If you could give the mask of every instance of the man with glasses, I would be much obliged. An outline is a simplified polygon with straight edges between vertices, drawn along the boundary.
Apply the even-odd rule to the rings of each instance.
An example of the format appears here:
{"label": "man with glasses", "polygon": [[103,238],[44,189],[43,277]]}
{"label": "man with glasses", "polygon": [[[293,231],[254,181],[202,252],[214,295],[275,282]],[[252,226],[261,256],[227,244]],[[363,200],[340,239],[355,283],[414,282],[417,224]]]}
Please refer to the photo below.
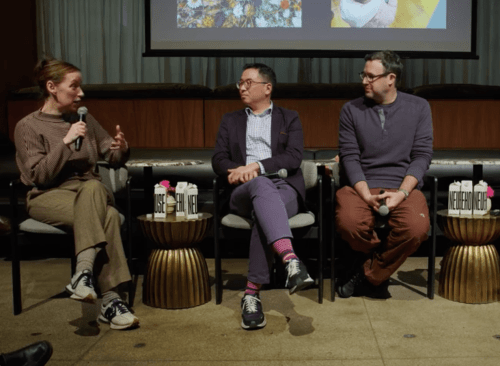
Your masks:
{"label": "man with glasses", "polygon": [[[279,255],[287,270],[287,286],[291,294],[314,283],[304,265],[296,256],[291,243],[292,235],[288,222],[288,218],[297,214],[302,207],[305,197],[305,186],[300,166],[303,154],[303,133],[301,123],[297,113],[274,105],[271,100],[271,94],[276,84],[275,72],[265,64],[245,64],[240,81],[236,83],[242,101],[247,107],[242,110],[225,114],[221,121],[212,160],[212,166],[216,174],[226,178],[231,186],[229,201],[229,209],[232,213],[252,219],[254,223],[251,232],[247,286],[241,302],[243,329],[258,329],[266,325],[259,294],[261,286],[270,282],[270,273],[267,255],[273,252]],[[288,174],[285,178],[265,176],[285,168]]]}
{"label": "man with glasses", "polygon": [[[431,162],[433,136],[430,106],[426,100],[397,90],[397,83],[400,79],[403,66],[398,55],[388,50],[367,55],[364,70],[360,73],[366,96],[347,102],[341,110],[339,130],[340,163],[345,173],[348,184],[337,192],[336,222],[338,231],[354,251],[356,259],[348,280],[337,289],[340,297],[356,296],[389,297],[388,281],[391,276],[427,237],[430,222],[426,200],[420,189],[423,184],[423,177]],[[380,213],[388,210],[387,225],[391,231],[383,244],[375,231],[376,215],[384,201],[386,206]]]}

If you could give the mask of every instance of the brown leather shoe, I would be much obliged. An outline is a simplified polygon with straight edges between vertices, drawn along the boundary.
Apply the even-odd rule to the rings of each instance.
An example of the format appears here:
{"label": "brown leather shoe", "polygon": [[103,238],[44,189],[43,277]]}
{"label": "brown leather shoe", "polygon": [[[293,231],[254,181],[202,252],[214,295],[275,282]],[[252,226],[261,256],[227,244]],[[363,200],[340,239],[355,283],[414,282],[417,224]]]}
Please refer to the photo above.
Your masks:
{"label": "brown leather shoe", "polygon": [[46,364],[51,357],[53,351],[52,346],[48,341],[41,341],[32,344],[19,350],[13,352],[0,355],[0,365],[11,366],[42,366]]}

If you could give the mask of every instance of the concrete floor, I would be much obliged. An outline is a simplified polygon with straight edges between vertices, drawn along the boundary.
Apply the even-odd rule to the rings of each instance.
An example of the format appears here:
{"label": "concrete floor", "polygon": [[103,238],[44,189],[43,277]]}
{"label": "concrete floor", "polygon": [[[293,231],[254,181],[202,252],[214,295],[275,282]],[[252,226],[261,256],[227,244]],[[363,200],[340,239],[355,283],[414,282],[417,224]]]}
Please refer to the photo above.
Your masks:
{"label": "concrete floor", "polygon": [[[393,298],[384,301],[365,298],[338,299],[333,303],[329,301],[329,294],[325,294],[325,302],[321,305],[317,303],[317,290],[312,288],[290,297],[286,290],[267,290],[262,293],[263,304],[268,324],[263,330],[247,332],[241,329],[239,304],[244,284],[246,261],[239,259],[223,260],[224,277],[231,280],[221,305],[215,305],[214,295],[209,303],[192,309],[170,310],[151,308],[142,303],[142,277],[138,278],[137,298],[134,309],[141,322],[140,328],[128,331],[113,331],[106,325],[99,325],[95,322],[98,306],[74,302],[61,292],[69,280],[69,259],[52,259],[22,262],[22,271],[24,312],[16,317],[12,315],[10,262],[0,259],[0,310],[3,325],[0,329],[0,352],[8,352],[39,340],[49,340],[54,348],[54,353],[48,365],[269,365],[397,366],[444,365],[500,365],[500,304],[468,305],[446,300],[437,295],[433,301],[425,298],[426,258],[410,258],[394,277],[389,288]],[[208,259],[209,273],[213,276],[213,259]]]}

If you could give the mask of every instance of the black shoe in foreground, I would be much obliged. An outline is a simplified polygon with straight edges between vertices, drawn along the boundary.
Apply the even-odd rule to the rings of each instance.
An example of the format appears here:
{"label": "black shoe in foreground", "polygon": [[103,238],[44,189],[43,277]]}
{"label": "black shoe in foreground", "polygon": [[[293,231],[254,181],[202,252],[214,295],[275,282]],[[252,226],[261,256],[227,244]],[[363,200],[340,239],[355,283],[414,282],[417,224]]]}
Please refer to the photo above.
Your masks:
{"label": "black shoe in foreground", "polygon": [[263,313],[261,301],[259,295],[255,295],[245,294],[241,301],[242,316],[242,320],[241,327],[246,330],[259,329],[265,327],[266,323],[265,315]]}
{"label": "black shoe in foreground", "polygon": [[0,364],[9,366],[24,365],[42,366],[46,364],[51,357],[53,351],[52,346],[48,341],[41,341],[32,344],[19,350],[9,353],[0,355]]}
{"label": "black shoe in foreground", "polygon": [[337,290],[338,294],[341,298],[348,298],[354,295],[360,295],[362,286],[366,280],[364,274],[363,269],[361,269],[355,273],[351,278],[351,279],[341,286],[339,286]]}
{"label": "black shoe in foreground", "polygon": [[387,280],[380,284],[381,285],[376,286],[370,283],[369,284],[368,288],[366,291],[365,296],[375,299],[388,299],[392,297],[388,289],[389,285],[389,280]]}
{"label": "black shoe in foreground", "polygon": [[287,274],[287,278],[285,286],[289,289],[289,293],[292,294],[309,286],[315,283],[309,275],[305,266],[302,262],[296,259],[291,259],[293,260],[288,261],[286,266]]}

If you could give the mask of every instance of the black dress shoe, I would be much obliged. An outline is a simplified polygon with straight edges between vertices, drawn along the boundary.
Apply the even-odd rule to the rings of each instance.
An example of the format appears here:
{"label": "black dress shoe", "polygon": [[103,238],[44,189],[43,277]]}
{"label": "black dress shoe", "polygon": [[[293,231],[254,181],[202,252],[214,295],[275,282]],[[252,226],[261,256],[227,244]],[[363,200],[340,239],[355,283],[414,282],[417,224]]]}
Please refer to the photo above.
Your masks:
{"label": "black dress shoe", "polygon": [[340,297],[344,298],[348,298],[354,296],[365,296],[370,298],[379,299],[388,299],[392,297],[388,290],[389,280],[385,281],[381,284],[377,286],[374,285],[369,282],[364,275],[362,270],[355,273],[351,279],[343,285],[338,287],[337,291]]}
{"label": "black dress shoe", "polygon": [[377,286],[373,285],[367,281],[366,282],[370,285],[364,288],[365,294],[365,296],[376,299],[388,299],[392,297],[389,291],[388,290],[389,284],[389,280],[386,280],[381,284]]}
{"label": "black dress shoe", "polygon": [[41,366],[45,365],[50,358],[53,352],[52,345],[47,341],[40,341],[23,348],[19,350],[13,352],[0,355],[0,365],[5,366]]}
{"label": "black dress shoe", "polygon": [[339,296],[342,298],[348,298],[352,296],[356,295],[360,296],[362,293],[362,289],[367,281],[366,281],[363,270],[362,268],[357,271],[354,274],[347,282],[342,285],[338,287],[337,291]]}

